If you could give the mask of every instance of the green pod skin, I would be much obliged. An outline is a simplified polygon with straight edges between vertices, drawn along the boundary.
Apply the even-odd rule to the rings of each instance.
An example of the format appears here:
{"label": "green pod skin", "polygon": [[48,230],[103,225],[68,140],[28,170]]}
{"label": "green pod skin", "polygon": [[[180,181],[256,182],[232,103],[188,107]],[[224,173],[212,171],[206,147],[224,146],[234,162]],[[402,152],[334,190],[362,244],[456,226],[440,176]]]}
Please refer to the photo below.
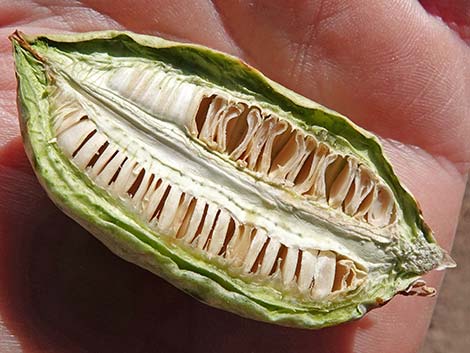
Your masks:
{"label": "green pod skin", "polygon": [[[18,100],[21,130],[26,151],[40,183],[57,206],[94,235],[117,255],[152,272],[205,303],[249,318],[287,326],[316,329],[360,318],[369,310],[385,303],[398,293],[432,295],[434,291],[424,286],[419,276],[429,271],[453,266],[452,259],[436,244],[431,231],[425,223],[415,199],[400,183],[375,136],[354,124],[345,117],[293,92],[270,80],[253,68],[236,58],[201,46],[172,42],[159,38],[124,32],[107,31],[72,35],[27,36],[19,33],[12,34],[18,86]],[[257,196],[267,206],[252,206],[268,220],[271,214],[287,224],[284,229],[294,228],[298,217],[300,234],[291,239],[280,230],[279,241],[283,244],[303,243],[296,250],[290,281],[285,280],[289,255],[285,253],[276,259],[282,268],[266,277],[243,273],[240,267],[195,249],[197,244],[189,247],[159,231],[158,225],[144,221],[127,196],[121,199],[110,191],[116,178],[103,187],[77,164],[78,152],[85,142],[73,154],[63,150],[55,125],[62,90],[95,113],[104,112],[103,126],[118,132],[121,126],[137,130],[127,136],[130,140],[150,147],[152,138],[160,139],[166,147],[176,149],[179,157],[187,154],[187,150],[198,151],[194,160],[204,164],[201,170],[211,171],[225,168],[238,179],[228,183],[229,178],[214,176],[215,181],[224,185],[224,189],[208,196],[217,201],[225,191],[243,194],[248,187],[261,190]],[[150,110],[138,107],[138,100],[117,83],[116,91],[102,89],[101,82],[112,82],[112,75],[120,76],[122,62],[132,70],[133,65],[156,65],[191,85],[204,87],[244,102],[237,107],[252,104],[262,110],[275,114],[305,133],[314,136],[317,148],[321,143],[345,157],[339,162],[344,169],[349,160],[367,169],[391,201],[387,221],[374,220],[370,212],[359,220],[342,214],[341,209],[332,211],[312,198],[307,201],[287,189],[289,185],[250,171],[249,160],[234,163],[219,146],[202,137],[200,118],[195,118],[196,133],[191,133],[191,128],[177,130],[174,136],[181,136],[189,141],[178,145],[164,139],[154,124],[160,120],[171,121],[171,116],[162,118]],[[328,294],[321,296],[308,286],[309,294],[291,282],[307,276],[301,266],[301,258],[308,250],[315,254],[332,254],[343,261],[358,279],[355,286],[345,280],[344,291],[332,282]],[[189,174],[192,170],[188,158],[176,161],[171,173]],[[223,211],[239,219],[248,219],[242,207],[227,205],[227,209],[216,214],[221,218]],[[283,189],[278,201],[263,200],[263,194],[269,188]],[[304,221],[311,216],[302,214],[305,201],[317,211],[313,211],[316,222]],[[260,216],[252,216],[252,225],[262,224],[269,231],[270,223]],[[262,271],[251,262],[246,271]],[[89,69],[92,84],[86,85],[89,76],[80,74]],[[329,187],[329,203],[333,198],[331,181]],[[95,72],[99,72],[108,81],[100,81]],[[321,272],[316,280],[308,285],[320,284]],[[114,116],[121,117],[117,125],[111,121]],[[215,104],[213,96],[206,94],[206,98]],[[265,243],[262,253],[266,255],[268,251]],[[316,235],[309,236],[309,226]],[[190,184],[184,189],[192,193]],[[340,277],[335,271],[334,282]],[[209,236],[216,237],[213,228]],[[136,149],[135,158],[141,156]]]}

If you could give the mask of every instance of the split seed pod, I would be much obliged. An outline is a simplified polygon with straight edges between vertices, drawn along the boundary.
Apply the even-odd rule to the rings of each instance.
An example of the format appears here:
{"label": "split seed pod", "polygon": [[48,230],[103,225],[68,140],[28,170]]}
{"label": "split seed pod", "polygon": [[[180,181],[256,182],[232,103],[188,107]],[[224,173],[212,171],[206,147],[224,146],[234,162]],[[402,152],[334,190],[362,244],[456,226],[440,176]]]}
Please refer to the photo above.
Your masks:
{"label": "split seed pod", "polygon": [[58,207],[92,233],[118,256],[145,268],[206,303],[251,318],[289,326],[319,328],[362,317],[368,310],[386,302],[398,293],[433,293],[422,285],[421,275],[433,269],[452,266],[452,261],[436,243],[429,228],[425,224],[415,200],[397,179],[376,138],[344,117],[277,84],[236,58],[196,45],[177,43],[127,32],[108,31],[73,35],[28,36],[18,33],[12,35],[16,65],[21,129],[26,150],[39,180]]}

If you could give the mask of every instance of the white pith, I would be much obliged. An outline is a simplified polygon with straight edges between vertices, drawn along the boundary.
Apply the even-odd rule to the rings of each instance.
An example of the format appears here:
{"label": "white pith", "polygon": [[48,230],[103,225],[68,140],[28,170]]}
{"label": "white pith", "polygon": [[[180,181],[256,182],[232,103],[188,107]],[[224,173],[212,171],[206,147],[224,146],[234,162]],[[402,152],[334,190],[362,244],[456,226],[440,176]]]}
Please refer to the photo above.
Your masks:
{"label": "white pith", "polygon": [[[247,274],[281,279],[282,285],[287,288],[294,286],[301,292],[316,298],[322,298],[332,293],[352,290],[364,281],[366,265],[351,250],[335,241],[335,226],[326,230],[312,222],[324,210],[314,211],[309,199],[299,202],[296,197],[286,198],[286,192],[248,177],[238,178],[243,172],[224,165],[217,157],[205,152],[198,143],[188,139],[187,132],[214,150],[224,153],[223,134],[213,132],[224,127],[218,120],[199,131],[195,122],[196,114],[203,100],[216,94],[219,100],[228,100],[227,96],[214,89],[205,89],[163,73],[147,70],[140,77],[137,69],[117,69],[114,75],[88,76],[84,86],[103,95],[109,103],[125,109],[129,115],[146,110],[149,114],[139,121],[144,131],[137,131],[132,119],[115,120],[113,115],[93,104],[69,104],[71,97],[64,87],[56,91],[52,99],[59,103],[54,112],[54,127],[59,145],[80,169],[86,172],[95,183],[126,204],[161,234],[178,238],[184,244],[199,249],[209,257],[218,257]],[[393,196],[375,206],[378,211],[389,210],[388,217],[375,217],[373,201],[366,207],[360,207],[368,194],[377,195],[372,200],[378,199],[379,190],[389,191],[376,178],[366,187],[367,191],[356,197],[350,186],[366,178],[372,180],[371,172],[358,164],[352,157],[329,153],[328,145],[317,142],[312,136],[304,137],[298,129],[292,140],[305,142],[305,151],[312,152],[319,151],[332,159],[330,166],[338,159],[346,177],[341,177],[341,170],[336,170],[336,176],[345,180],[329,186],[330,194],[310,195],[315,201],[327,204],[330,214],[340,214],[338,229],[346,217],[354,216],[356,227],[350,232],[377,233],[387,239],[388,233],[380,229],[395,223]],[[301,169],[301,163],[282,173],[267,162],[268,158],[261,145],[257,154],[240,148],[236,151],[239,157],[229,156],[241,166],[267,177],[266,180],[293,190],[301,195],[312,190],[294,182]],[[192,162],[172,154],[172,149],[157,141],[154,147],[149,145],[154,136],[146,130],[157,129],[182,148],[200,153]],[[277,117],[261,115],[260,111],[250,107],[249,111],[259,111],[258,127],[269,124],[276,130]],[[234,185],[249,184],[244,190],[218,185],[221,178],[230,179]],[[281,206],[269,215],[263,213],[263,203]],[[298,216],[286,213],[288,207],[299,209]],[[248,106],[235,99],[228,111],[237,105]],[[213,180],[207,177],[216,170],[210,164],[219,168]],[[125,98],[127,102],[115,100],[117,94]],[[309,157],[306,153],[295,158],[305,160]],[[272,143],[274,139],[264,138],[264,144]],[[293,202],[290,207],[278,204]]]}

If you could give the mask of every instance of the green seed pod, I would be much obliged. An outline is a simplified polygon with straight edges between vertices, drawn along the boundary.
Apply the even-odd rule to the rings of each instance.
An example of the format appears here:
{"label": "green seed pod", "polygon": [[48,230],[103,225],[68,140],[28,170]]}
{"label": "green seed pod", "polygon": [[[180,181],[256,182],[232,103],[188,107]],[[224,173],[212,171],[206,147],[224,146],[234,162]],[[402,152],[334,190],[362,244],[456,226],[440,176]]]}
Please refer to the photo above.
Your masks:
{"label": "green seed pod", "polygon": [[398,293],[433,294],[432,290],[424,286],[419,276],[433,269],[452,266],[452,261],[436,243],[422,216],[415,200],[399,182],[376,137],[360,128],[344,117],[277,84],[236,58],[197,45],[177,43],[127,32],[108,31],[73,35],[28,36],[18,33],[12,35],[16,65],[21,128],[27,152],[38,178],[54,202],[119,256],[151,271],[204,302],[249,318],[288,326],[319,328],[362,317],[368,310],[386,302]]}

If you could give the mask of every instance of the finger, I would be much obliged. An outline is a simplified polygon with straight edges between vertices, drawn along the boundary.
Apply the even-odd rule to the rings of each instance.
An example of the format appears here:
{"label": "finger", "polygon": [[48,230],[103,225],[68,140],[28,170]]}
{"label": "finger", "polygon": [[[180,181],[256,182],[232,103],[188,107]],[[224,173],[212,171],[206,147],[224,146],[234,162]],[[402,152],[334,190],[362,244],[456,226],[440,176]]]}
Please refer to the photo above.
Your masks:
{"label": "finger", "polygon": [[465,170],[470,154],[470,122],[467,118],[470,112],[470,69],[469,65],[470,49],[452,31],[433,20],[418,3],[407,1],[380,1],[374,2],[359,0],[345,2],[335,0],[291,2],[269,0],[250,2],[215,2],[225,25],[250,62],[270,76],[291,88],[351,117],[357,122],[381,135],[419,146],[434,154],[444,156],[456,163],[461,163],[461,169]]}
{"label": "finger", "polygon": [[469,45],[470,45],[470,4],[467,0],[453,1],[429,0],[419,0],[420,4],[433,16],[443,21]]}
{"label": "finger", "polygon": [[205,0],[195,1],[197,0],[185,1],[163,0],[149,4],[145,2],[136,3],[132,0],[120,1],[119,6],[109,6],[109,2],[105,0],[85,0],[83,4],[122,24],[127,29],[141,33],[158,34],[177,39],[181,39],[207,45],[235,55],[240,54],[221,22],[218,13],[214,8],[211,1]]}
{"label": "finger", "polygon": [[[21,313],[21,309],[27,306],[29,297],[21,296],[21,302],[15,302],[16,293],[21,292],[27,282],[22,280],[28,277],[28,267],[23,266],[25,258],[23,255],[25,251],[30,254],[31,237],[27,236],[32,228],[30,226],[36,224],[38,218],[47,214],[47,208],[36,208],[37,205],[44,205],[45,196],[31,172],[31,168],[23,152],[21,141],[18,137],[16,140],[4,146],[0,150],[0,231],[2,235],[0,241],[0,351],[11,352],[21,352],[21,347],[14,329],[15,324],[20,327],[24,322],[28,322],[28,318]],[[14,316],[9,315],[13,310]],[[19,307],[20,311],[14,309]]]}

